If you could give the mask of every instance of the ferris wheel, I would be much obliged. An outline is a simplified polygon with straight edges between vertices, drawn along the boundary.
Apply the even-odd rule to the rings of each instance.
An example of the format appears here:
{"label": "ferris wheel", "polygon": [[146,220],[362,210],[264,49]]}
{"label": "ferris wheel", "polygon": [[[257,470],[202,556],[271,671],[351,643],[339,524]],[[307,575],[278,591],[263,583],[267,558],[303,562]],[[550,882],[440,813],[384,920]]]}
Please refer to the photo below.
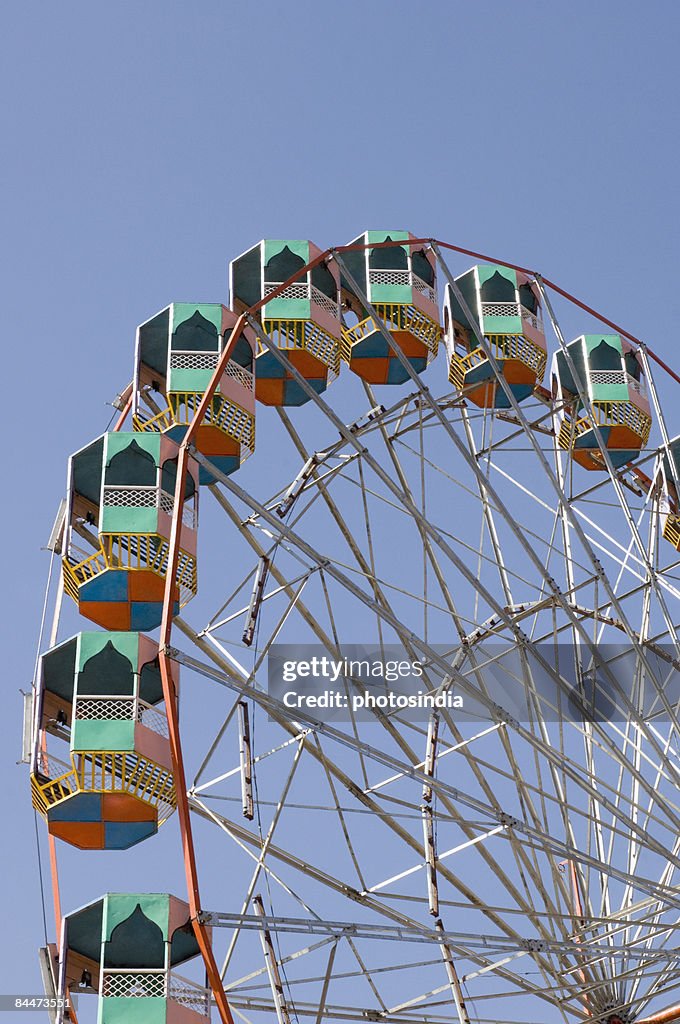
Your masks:
{"label": "ferris wheel", "polygon": [[[665,381],[679,381],[650,348],[534,272],[404,231],[371,232],[325,252],[305,240],[265,240],[230,263],[230,305],[175,302],[138,327],[133,382],[123,395],[117,428],[88,443],[69,460],[68,494],[52,548],[63,557],[63,589],[90,623],[85,631],[43,649],[31,707],[31,778],[34,806],[46,820],[51,844],[91,850],[122,849],[150,839],[177,808],[189,894],[114,893],[65,914],[54,947],[42,953],[48,994],[98,993],[99,1021],[261,1021],[324,1020],[483,1024],[680,1022],[680,860],[678,639],[680,445],[673,442],[674,410],[665,411]],[[185,681],[193,674],[220,690],[223,716],[203,722]],[[185,768],[181,736],[200,727],[204,742],[191,775]],[[176,968],[201,955],[208,984],[178,974]],[[562,329],[557,303],[582,327],[573,340]],[[62,1004],[53,1020],[78,1019]],[[203,886],[223,896],[206,906]]]}

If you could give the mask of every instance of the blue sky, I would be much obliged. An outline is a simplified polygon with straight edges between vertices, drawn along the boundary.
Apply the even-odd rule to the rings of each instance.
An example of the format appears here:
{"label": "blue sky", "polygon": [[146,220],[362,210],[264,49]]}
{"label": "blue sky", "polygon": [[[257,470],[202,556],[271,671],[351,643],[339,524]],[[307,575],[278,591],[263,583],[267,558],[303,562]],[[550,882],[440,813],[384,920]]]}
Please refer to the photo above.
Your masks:
{"label": "blue sky", "polygon": [[30,682],[47,565],[44,545],[64,486],[67,455],[104,429],[111,413],[108,403],[131,377],[134,327],[172,299],[227,301],[227,261],[263,236],[310,238],[323,247],[347,241],[366,228],[406,228],[534,267],[641,336],[671,363],[675,363],[678,299],[677,3],[655,0],[645,10],[631,2],[536,3],[376,0],[340,4],[150,0],[112,3],[9,1],[3,11],[0,195],[0,262],[5,400],[4,709],[1,721],[4,786],[3,916],[6,921],[1,984],[28,991],[39,987],[34,951],[41,937],[32,816],[25,772],[14,764],[20,753],[20,689]]}

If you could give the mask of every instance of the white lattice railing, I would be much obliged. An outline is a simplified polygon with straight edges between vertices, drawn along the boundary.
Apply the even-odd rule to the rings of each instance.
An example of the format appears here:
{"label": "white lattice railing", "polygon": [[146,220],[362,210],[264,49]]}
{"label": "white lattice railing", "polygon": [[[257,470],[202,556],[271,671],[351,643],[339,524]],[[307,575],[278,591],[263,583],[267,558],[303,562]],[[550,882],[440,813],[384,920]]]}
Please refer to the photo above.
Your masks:
{"label": "white lattice railing", "polygon": [[159,493],[159,508],[167,514],[172,515],[174,508],[174,496],[165,491],[161,490]]}
{"label": "white lattice railing", "polygon": [[225,371],[226,375],[234,379],[248,391],[253,391],[254,387],[254,376],[251,372],[232,360],[227,363]]}
{"label": "white lattice railing", "polygon": [[631,375],[627,373],[627,380],[626,382],[630,390],[631,390],[645,398],[647,397],[647,390],[645,381],[643,376],[639,381]]}
{"label": "white lattice railing", "polygon": [[396,269],[369,269],[369,284],[372,285],[398,286],[411,287],[411,274],[409,270],[405,269],[400,270]]}
{"label": "white lattice railing", "polygon": [[622,370],[591,370],[590,377],[591,384],[595,386],[618,385],[627,385],[628,374]]}
{"label": "white lattice railing", "polygon": [[105,485],[103,491],[103,507],[108,508],[116,507],[137,508],[154,508],[159,506],[158,487],[153,485],[141,486],[131,486]]}
{"label": "white lattice railing", "polygon": [[329,314],[337,319],[339,315],[338,301],[333,299],[312,285],[311,288],[311,300],[317,305],[325,309]]}
{"label": "white lattice railing", "polygon": [[643,379],[639,381],[624,370],[591,370],[589,375],[592,386],[620,385],[625,385],[629,390],[645,397],[647,393],[645,384]]}
{"label": "white lattice railing", "polygon": [[37,754],[35,767],[37,772],[49,779],[54,779],[72,771],[72,765],[53,755],[45,751],[41,750]]}
{"label": "white lattice railing", "polygon": [[400,270],[392,269],[369,269],[369,285],[396,285],[412,288],[436,304],[436,293],[434,288],[407,269]]}
{"label": "white lattice railing", "polygon": [[217,365],[219,354],[216,350],[204,351],[196,351],[172,350],[170,354],[170,369],[210,370],[214,370]]}
{"label": "white lattice railing", "polygon": [[[103,508],[119,507],[130,508],[158,508],[169,515],[173,515],[174,505],[174,496],[156,486],[131,486],[105,485],[103,495]],[[196,505],[193,498],[184,502],[182,520],[183,524],[193,529],[196,527]]]}
{"label": "white lattice railing", "polygon": [[[329,314],[337,319],[339,314],[338,301],[328,296],[313,285],[303,282],[295,282],[286,287],[276,298],[287,299],[309,300],[326,310]],[[267,282],[264,286],[264,292],[265,298],[284,282]]]}
{"label": "white lattice railing", "polygon": [[169,738],[169,731],[166,713],[138,698],[137,703],[136,720],[147,728],[165,738]]}
{"label": "white lattice railing", "polygon": [[[193,498],[184,501],[182,512],[182,520],[183,524],[192,529],[196,529],[196,506]],[[174,496],[163,490],[159,491],[159,505],[160,509],[169,515],[172,515],[175,507]]]}
{"label": "white lattice railing", "polygon": [[210,1016],[211,995],[210,990],[174,972],[170,972],[168,994],[170,999],[195,1013],[206,1017]]}
{"label": "white lattice railing", "polygon": [[196,1014],[208,1018],[210,1014],[211,995],[208,989],[171,971],[163,969],[121,969],[105,968],[101,973],[100,991],[101,997],[134,998],[142,998],[155,997],[168,998]]}
{"label": "white lattice railing", "polygon": [[436,303],[437,299],[435,289],[416,275],[412,273],[412,287],[421,294],[428,298],[431,302]]}
{"label": "white lattice railing", "polygon": [[142,998],[167,996],[167,971],[163,969],[132,970],[107,968],[101,972],[100,993],[102,997]]}
{"label": "white lattice railing", "polygon": [[[293,282],[285,287],[275,298],[279,299],[306,300],[310,299],[310,289],[307,282]],[[284,282],[265,282],[264,287],[264,296],[265,298],[281,286]]]}
{"label": "white lattice railing", "polygon": [[535,329],[541,331],[543,330],[543,325],[540,310],[535,314],[523,306],[520,306],[522,320],[528,322]]}
{"label": "white lattice railing", "polygon": [[169,736],[167,718],[164,712],[139,698],[125,695],[77,696],[74,708],[74,721],[136,721],[165,738]]}
{"label": "white lattice railing", "polygon": [[481,312],[483,317],[490,316],[520,316],[520,304],[515,302],[481,302]]}
{"label": "white lattice railing", "polygon": [[135,696],[114,696],[80,696],[76,698],[73,716],[75,721],[127,721],[134,720],[135,714]]}
{"label": "white lattice railing", "polygon": [[481,302],[481,308],[482,316],[508,316],[519,317],[524,321],[528,322],[534,329],[543,330],[542,320],[539,312],[535,314],[519,303],[513,302]]}
{"label": "white lattice railing", "polygon": [[[219,353],[215,351],[172,351],[170,357],[170,369],[212,370],[216,369],[219,359]],[[230,360],[227,365],[224,372],[230,377],[236,380],[250,392],[254,389],[254,375],[234,361]]]}

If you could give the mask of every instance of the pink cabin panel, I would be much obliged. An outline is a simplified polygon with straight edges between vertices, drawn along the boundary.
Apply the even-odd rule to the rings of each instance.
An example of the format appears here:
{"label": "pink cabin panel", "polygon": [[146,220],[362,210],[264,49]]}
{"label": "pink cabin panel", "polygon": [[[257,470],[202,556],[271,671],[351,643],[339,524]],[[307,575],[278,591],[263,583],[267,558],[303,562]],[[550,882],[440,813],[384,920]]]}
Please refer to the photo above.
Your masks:
{"label": "pink cabin panel", "polygon": [[169,741],[167,737],[155,730],[159,728],[167,728],[167,720],[164,713],[155,708],[143,709],[142,714],[150,724],[135,723],[134,738],[135,749],[138,753],[168,770],[172,770],[172,761]]}
{"label": "pink cabin panel", "polygon": [[254,415],[255,411],[255,397],[253,389],[246,387],[225,371],[221,378],[219,390],[221,395],[226,399],[241,407],[248,412]]}

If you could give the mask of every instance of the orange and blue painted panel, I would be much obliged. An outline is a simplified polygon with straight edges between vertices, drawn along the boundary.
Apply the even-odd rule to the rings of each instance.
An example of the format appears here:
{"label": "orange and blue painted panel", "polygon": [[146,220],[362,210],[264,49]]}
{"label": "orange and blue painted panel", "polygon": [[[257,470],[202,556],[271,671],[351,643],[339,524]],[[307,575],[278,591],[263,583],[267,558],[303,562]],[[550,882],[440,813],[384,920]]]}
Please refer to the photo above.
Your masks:
{"label": "orange and blue painted panel", "polygon": [[54,836],[80,849],[93,850],[109,850],[128,849],[158,832],[158,818],[156,809],[127,794],[77,793],[49,810],[47,815],[48,831]]}

